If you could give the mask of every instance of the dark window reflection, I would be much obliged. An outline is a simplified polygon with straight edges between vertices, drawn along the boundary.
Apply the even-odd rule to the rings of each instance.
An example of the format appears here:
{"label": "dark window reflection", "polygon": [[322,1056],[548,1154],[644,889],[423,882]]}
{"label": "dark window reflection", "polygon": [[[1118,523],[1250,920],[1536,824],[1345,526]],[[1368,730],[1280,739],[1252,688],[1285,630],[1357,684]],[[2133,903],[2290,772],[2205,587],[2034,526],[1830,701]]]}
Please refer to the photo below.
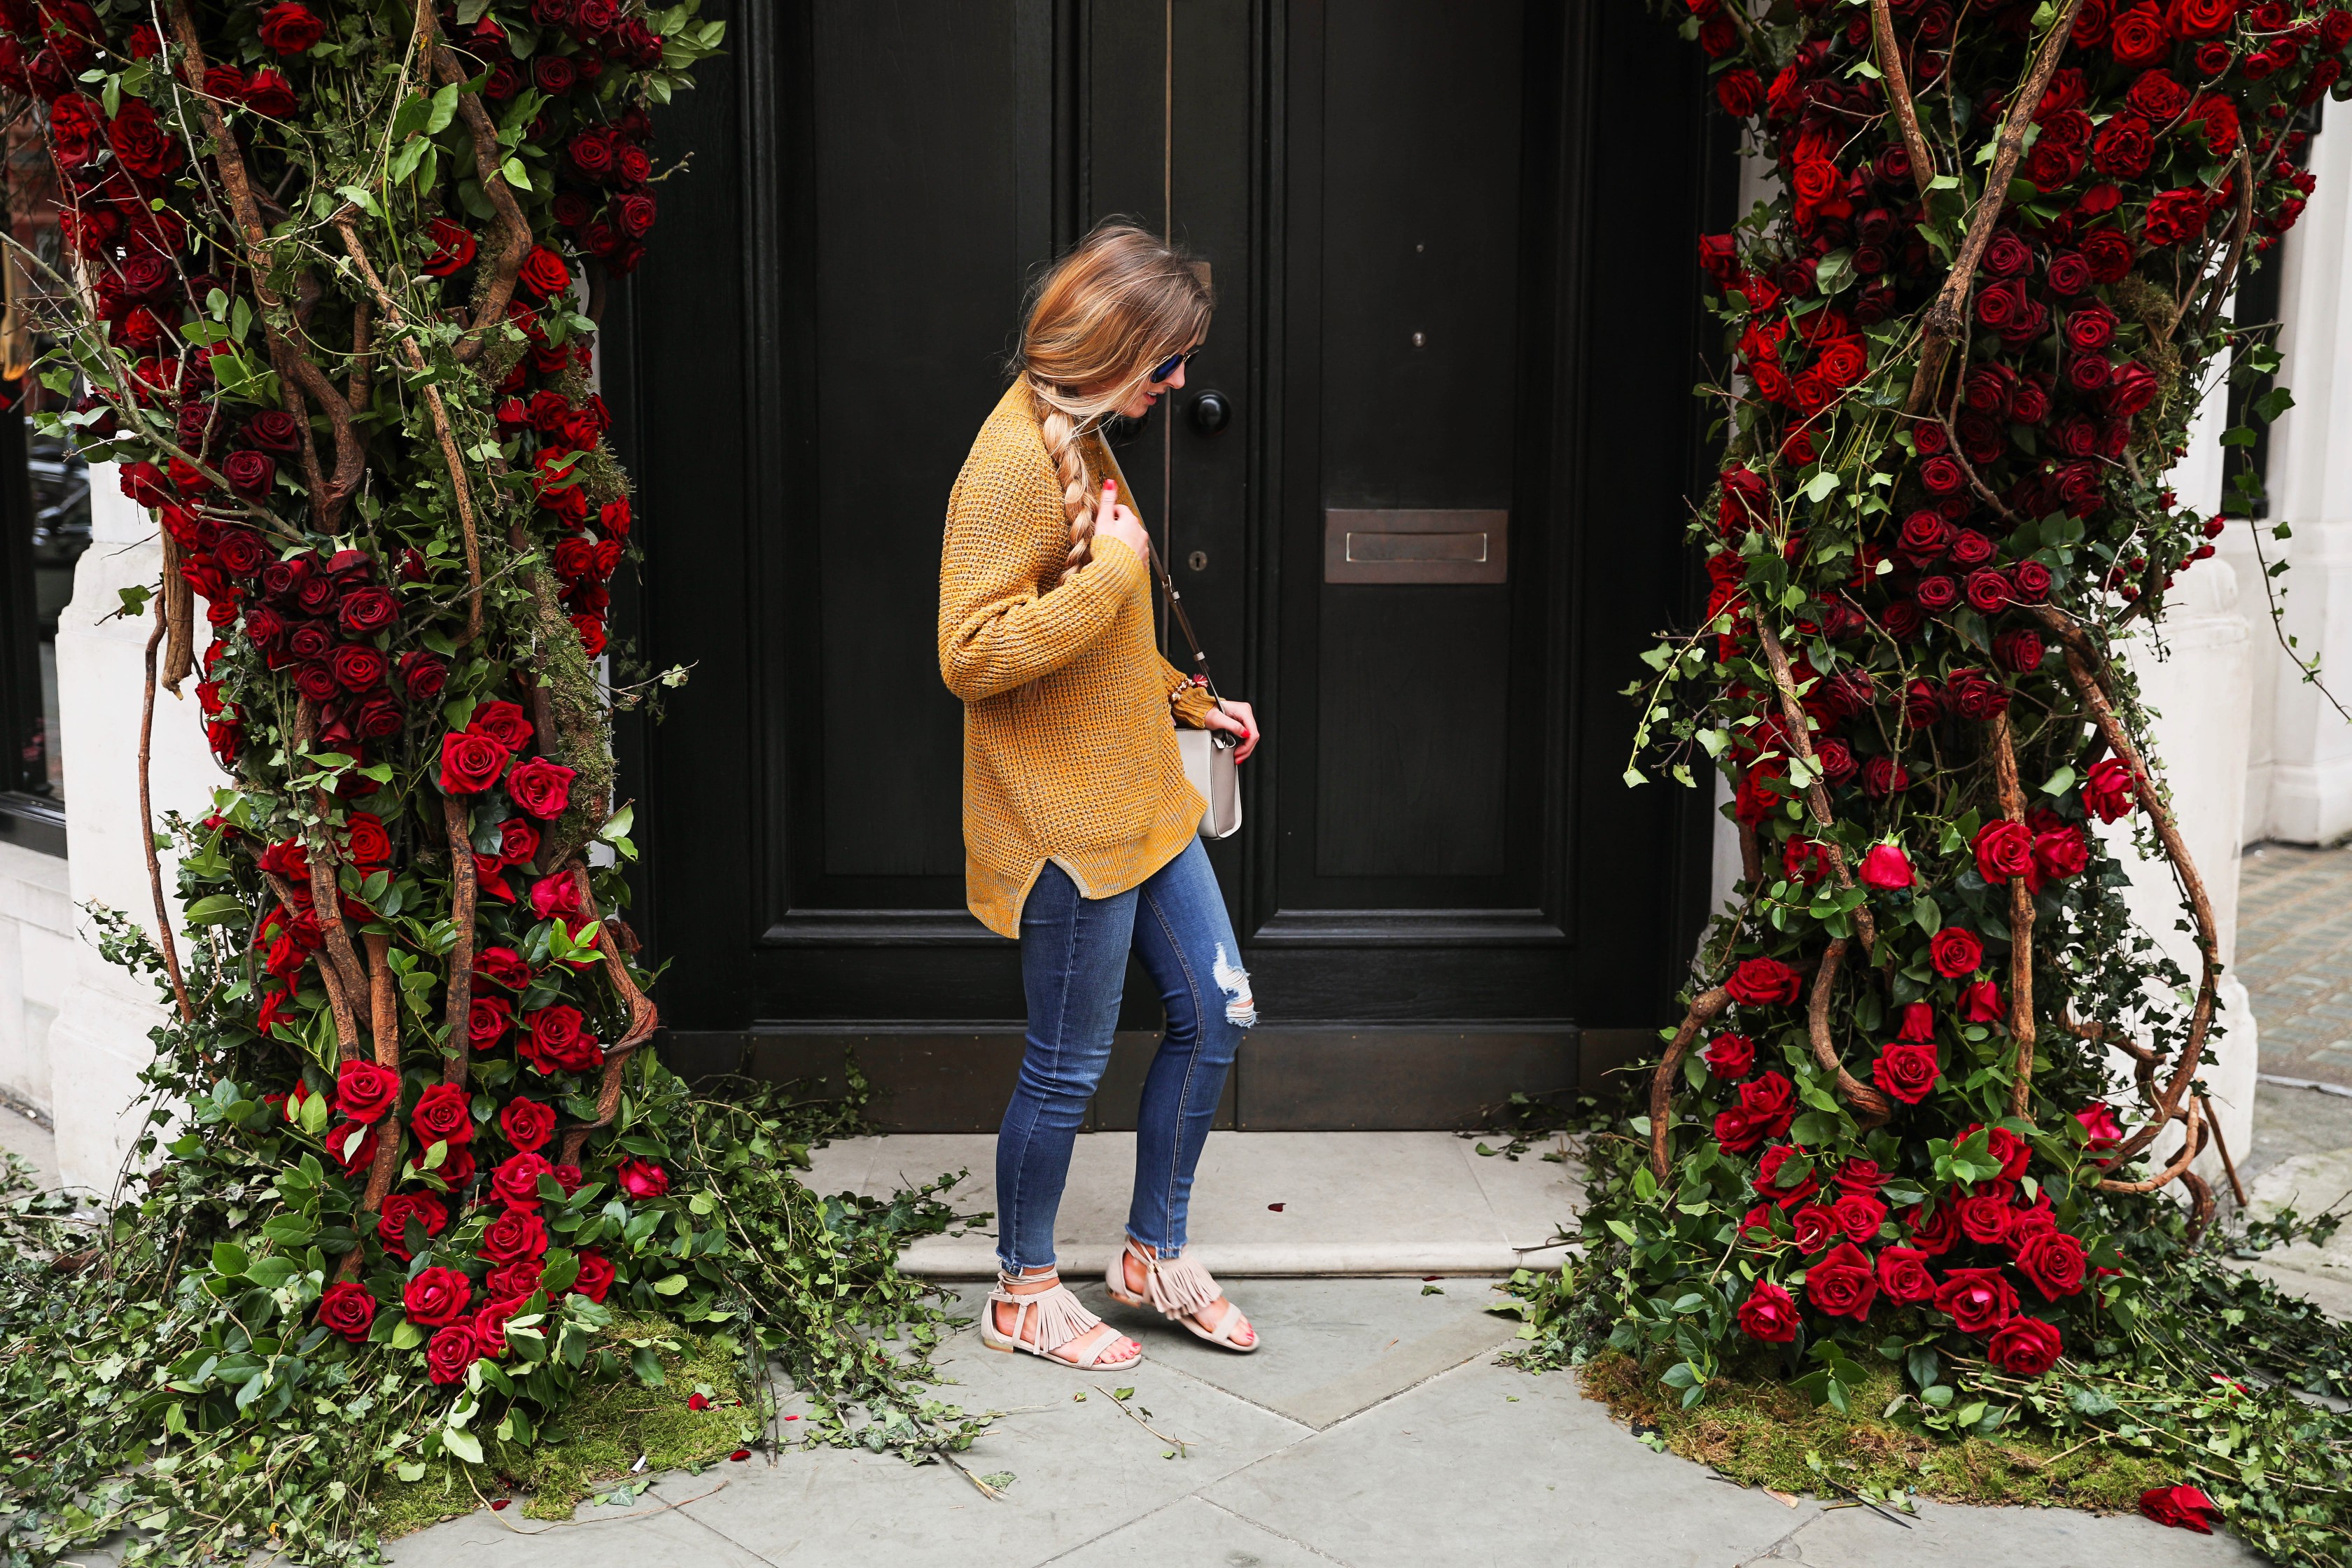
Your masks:
{"label": "dark window reflection", "polygon": [[31,549],[39,681],[39,712],[25,741],[20,787],[62,799],[63,760],[58,743],[58,689],[56,645],[60,613],[72,597],[75,565],[91,541],[89,477],[85,460],[60,437],[28,433],[28,475],[32,500]]}

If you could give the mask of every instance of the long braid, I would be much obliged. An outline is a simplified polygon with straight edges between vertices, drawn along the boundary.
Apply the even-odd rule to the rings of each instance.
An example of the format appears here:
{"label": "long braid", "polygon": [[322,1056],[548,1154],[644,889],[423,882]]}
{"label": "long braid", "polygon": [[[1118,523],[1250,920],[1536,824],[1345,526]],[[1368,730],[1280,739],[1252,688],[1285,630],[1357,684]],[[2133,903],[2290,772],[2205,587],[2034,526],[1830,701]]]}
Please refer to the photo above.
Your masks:
{"label": "long braid", "polygon": [[1062,489],[1062,501],[1069,530],[1068,553],[1056,583],[1066,584],[1091,558],[1091,540],[1097,521],[1097,509],[1084,465],[1076,420],[1059,405],[1052,391],[1033,375],[1029,377],[1032,392],[1042,408],[1041,433]]}

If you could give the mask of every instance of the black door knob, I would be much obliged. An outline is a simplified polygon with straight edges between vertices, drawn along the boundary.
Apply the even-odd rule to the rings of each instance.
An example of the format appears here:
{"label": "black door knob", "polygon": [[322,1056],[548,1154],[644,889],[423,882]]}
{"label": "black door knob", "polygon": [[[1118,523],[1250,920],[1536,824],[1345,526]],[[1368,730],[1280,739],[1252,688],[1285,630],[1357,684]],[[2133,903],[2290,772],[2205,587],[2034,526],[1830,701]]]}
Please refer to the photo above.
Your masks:
{"label": "black door knob", "polygon": [[1204,435],[1214,435],[1224,429],[1232,417],[1232,405],[1225,395],[1214,390],[1208,390],[1200,394],[1191,400],[1189,406],[1190,418],[1196,430]]}

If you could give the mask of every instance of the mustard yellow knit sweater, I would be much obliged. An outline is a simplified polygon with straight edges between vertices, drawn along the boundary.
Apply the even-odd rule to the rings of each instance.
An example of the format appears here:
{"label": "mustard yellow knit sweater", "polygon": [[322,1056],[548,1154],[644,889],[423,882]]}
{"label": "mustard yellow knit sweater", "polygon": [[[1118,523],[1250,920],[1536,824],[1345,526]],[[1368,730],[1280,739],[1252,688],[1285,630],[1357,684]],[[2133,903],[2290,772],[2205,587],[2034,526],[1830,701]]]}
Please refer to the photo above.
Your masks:
{"label": "mustard yellow knit sweater", "polygon": [[[950,496],[940,572],[939,655],[943,681],[965,704],[963,816],[969,908],[991,931],[1017,939],[1021,907],[1046,860],[1059,864],[1087,898],[1104,898],[1137,886],[1173,858],[1196,833],[1205,805],[1183,775],[1172,720],[1201,727],[1212,700],[1157,653],[1148,566],[1127,544],[1097,535],[1089,562],[1066,584],[1055,586],[1067,555],[1068,528],[1034,400],[1017,380],[982,426]],[[1136,505],[1107,449],[1088,436],[1081,448],[1095,489],[1109,478],[1130,510]]]}

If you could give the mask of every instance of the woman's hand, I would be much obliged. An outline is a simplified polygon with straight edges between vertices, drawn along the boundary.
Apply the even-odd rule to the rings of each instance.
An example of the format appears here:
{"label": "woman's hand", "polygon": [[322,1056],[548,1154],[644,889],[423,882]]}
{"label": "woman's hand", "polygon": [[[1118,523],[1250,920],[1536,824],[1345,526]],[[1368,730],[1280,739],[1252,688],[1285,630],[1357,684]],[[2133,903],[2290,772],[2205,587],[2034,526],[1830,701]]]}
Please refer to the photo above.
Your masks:
{"label": "woman's hand", "polygon": [[1116,483],[1106,481],[1097,511],[1094,532],[1097,538],[1116,539],[1128,545],[1139,559],[1148,563],[1150,558],[1148,537],[1139,521],[1129,508],[1118,502]]}
{"label": "woman's hand", "polygon": [[1222,731],[1241,738],[1234,754],[1236,763],[1246,761],[1258,742],[1261,733],[1251,705],[1244,701],[1226,700],[1205,716],[1204,728],[1213,731]]}

